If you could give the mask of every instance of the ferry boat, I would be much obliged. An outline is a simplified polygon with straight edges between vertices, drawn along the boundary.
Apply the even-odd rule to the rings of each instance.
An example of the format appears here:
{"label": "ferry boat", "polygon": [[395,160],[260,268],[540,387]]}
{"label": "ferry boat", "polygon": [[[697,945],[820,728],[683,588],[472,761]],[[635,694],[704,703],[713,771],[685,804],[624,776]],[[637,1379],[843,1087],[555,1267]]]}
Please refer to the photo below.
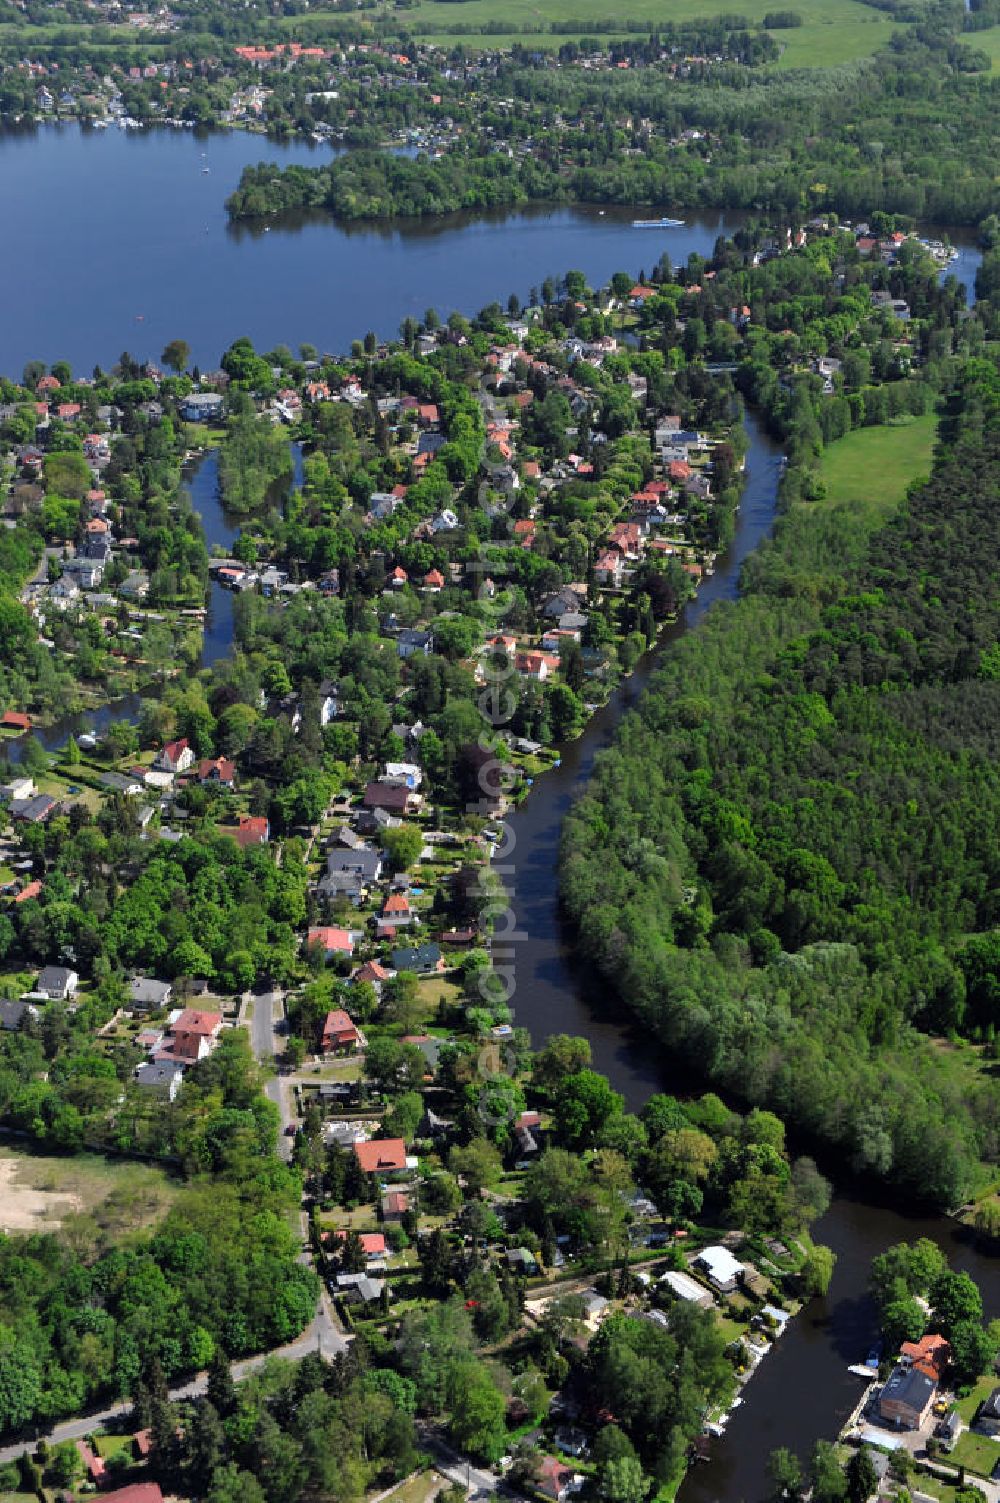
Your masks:
{"label": "ferry boat", "polygon": [[662,217],[658,219],[636,219],[632,221],[632,228],[653,229],[660,229],[680,227],[684,225],[685,220],[667,217]]}

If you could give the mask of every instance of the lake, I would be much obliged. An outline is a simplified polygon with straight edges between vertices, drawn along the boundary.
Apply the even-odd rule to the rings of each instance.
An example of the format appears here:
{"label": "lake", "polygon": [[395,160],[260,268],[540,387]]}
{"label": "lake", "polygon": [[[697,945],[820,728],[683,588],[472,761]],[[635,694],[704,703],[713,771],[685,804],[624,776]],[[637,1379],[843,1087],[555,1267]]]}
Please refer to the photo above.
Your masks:
{"label": "lake", "polygon": [[372,225],[344,227],[316,215],[265,230],[230,225],[223,204],[248,162],[325,164],[332,151],[303,141],[285,145],[243,132],[205,134],[165,128],[152,131],[92,130],[66,123],[0,135],[0,183],[5,203],[21,209],[7,215],[0,247],[0,279],[19,294],[7,300],[0,331],[0,370],[18,376],[28,359],[67,360],[82,374],[114,362],[123,351],[156,360],[169,339],[185,338],[201,368],[214,368],[233,339],[248,334],[259,350],[309,341],[325,351],[340,352],[371,328],[381,337],[394,337],[407,314],[421,319],[427,307],[468,314],[513,292],[526,299],[531,287],[573,268],[602,283],[616,270],[650,270],[666,249],[677,264],[694,251],[709,255],[717,237],[738,224],[713,214],[671,231],[633,230],[630,211],[534,206],[520,213],[409,222],[405,228]]}

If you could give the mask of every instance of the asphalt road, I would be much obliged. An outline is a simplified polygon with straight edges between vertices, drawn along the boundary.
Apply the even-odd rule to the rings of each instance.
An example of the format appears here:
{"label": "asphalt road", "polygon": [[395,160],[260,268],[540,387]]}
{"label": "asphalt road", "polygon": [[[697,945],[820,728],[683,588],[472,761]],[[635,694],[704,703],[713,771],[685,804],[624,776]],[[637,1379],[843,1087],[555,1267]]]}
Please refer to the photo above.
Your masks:
{"label": "asphalt road", "polygon": [[[263,1063],[272,1063],[282,1053],[283,1041],[276,1028],[284,1021],[284,994],[280,991],[259,993],[252,997],[253,1014],[250,1023],[252,1045],[256,1058]],[[286,1129],[295,1122],[290,1086],[278,1073],[268,1079],[265,1085],[265,1093],[278,1106],[281,1122],[278,1149],[279,1156],[286,1161],[290,1159],[293,1139],[286,1135]]]}

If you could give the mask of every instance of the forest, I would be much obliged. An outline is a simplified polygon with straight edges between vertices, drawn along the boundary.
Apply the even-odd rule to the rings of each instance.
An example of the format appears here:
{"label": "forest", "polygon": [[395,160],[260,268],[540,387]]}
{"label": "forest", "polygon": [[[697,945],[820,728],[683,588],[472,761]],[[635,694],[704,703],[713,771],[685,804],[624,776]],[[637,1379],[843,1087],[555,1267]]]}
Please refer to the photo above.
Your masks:
{"label": "forest", "polygon": [[[957,370],[946,398],[942,449],[932,478],[886,523],[802,497],[804,465],[790,469],[785,519],[746,572],[744,599],[718,610],[666,660],[567,822],[562,865],[563,894],[580,946],[630,1008],[697,1071],[745,1100],[770,1106],[798,1130],[844,1155],[857,1173],[885,1178],[915,1198],[950,1208],[963,1200],[1000,1149],[994,1067],[997,1012],[997,657],[1000,615],[994,564],[1000,540],[995,500],[1000,471],[997,369],[978,358]],[[982,1057],[933,1044],[926,1035],[983,1041]]]}
{"label": "forest", "polygon": [[411,159],[372,149],[347,153],[323,167],[249,165],[226,205],[232,219],[251,219],[295,209],[322,208],[342,219],[429,215],[537,200],[635,205],[666,204],[685,209],[764,209],[789,215],[828,210],[860,218],[880,210],[947,224],[977,224],[996,209],[996,188],[988,168],[997,83],[949,5],[939,5],[910,31],[898,34],[876,57],[827,72],[731,67],[718,76],[675,79],[665,71],[553,69],[533,64],[521,53],[502,62],[495,80],[477,82],[477,109],[444,151]]}
{"label": "forest", "polygon": [[[168,1138],[179,1175],[170,1192],[171,1206],[161,1220],[123,1235],[111,1217],[73,1216],[65,1231],[0,1237],[0,1432],[77,1412],[97,1399],[136,1397],[152,1382],[165,1383],[206,1366],[218,1351],[235,1357],[291,1341],[313,1317],[317,1293],[316,1275],[297,1260],[301,1244],[289,1225],[289,1213],[301,1200],[301,1179],[276,1159],[277,1111],[264,1097],[245,1031],[231,1029],[214,1055],[194,1069],[179,1098],[166,1110],[135,1100],[136,1092],[115,1073],[115,1056],[101,1053],[91,1037],[68,1040],[66,1019],[47,1019],[42,1036],[4,1033],[0,1077],[3,1119],[64,1152],[80,1148],[80,1140],[67,1135],[70,1116],[81,1123],[115,1115],[120,1132],[107,1146],[119,1152],[155,1153],[153,1138],[131,1142],[128,1123],[137,1111]],[[45,1121],[58,1126],[58,1111],[63,1131],[44,1132]]]}

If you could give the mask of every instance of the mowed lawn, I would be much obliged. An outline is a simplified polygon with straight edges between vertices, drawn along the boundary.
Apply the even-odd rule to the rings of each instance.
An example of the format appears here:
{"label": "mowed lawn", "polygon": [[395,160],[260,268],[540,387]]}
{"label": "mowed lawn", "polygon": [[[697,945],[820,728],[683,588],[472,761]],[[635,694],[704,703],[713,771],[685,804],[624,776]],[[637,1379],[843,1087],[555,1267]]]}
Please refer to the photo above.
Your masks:
{"label": "mowed lawn", "polygon": [[910,483],[930,476],[938,422],[932,414],[897,424],[857,429],[825,448],[821,460],[821,473],[826,486],[827,503],[862,503],[866,508],[891,509],[901,501]]}

